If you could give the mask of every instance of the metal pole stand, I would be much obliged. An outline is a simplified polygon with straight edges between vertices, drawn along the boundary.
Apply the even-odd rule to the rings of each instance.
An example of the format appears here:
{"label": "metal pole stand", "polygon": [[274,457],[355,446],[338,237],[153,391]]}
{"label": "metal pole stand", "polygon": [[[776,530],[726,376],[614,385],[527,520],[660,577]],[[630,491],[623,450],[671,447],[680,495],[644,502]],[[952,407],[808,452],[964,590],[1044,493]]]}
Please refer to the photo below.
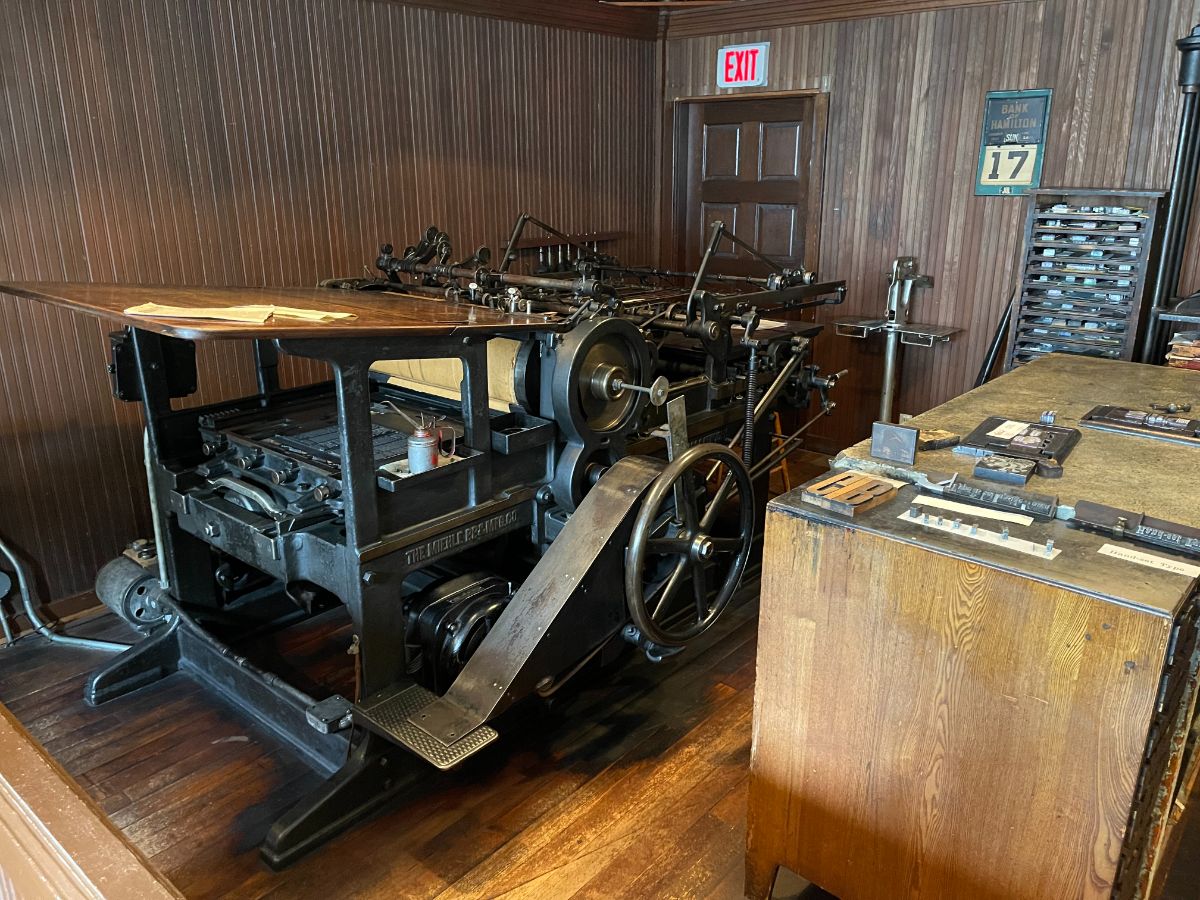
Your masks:
{"label": "metal pole stand", "polygon": [[918,266],[916,257],[899,257],[894,260],[889,279],[886,310],[884,318],[856,317],[844,317],[834,321],[836,334],[863,340],[876,333],[883,333],[886,339],[879,421],[891,422],[898,381],[899,348],[901,344],[928,348],[948,340],[963,329],[950,326],[909,323],[912,295],[914,287],[933,287],[934,281],[931,276],[917,274]]}
{"label": "metal pole stand", "polygon": [[1175,42],[1181,54],[1178,81],[1181,91],[1180,121],[1160,254],[1155,278],[1151,286],[1148,321],[1143,334],[1140,362],[1161,363],[1164,346],[1162,322],[1167,321],[1185,324],[1200,324],[1200,312],[1192,314],[1177,297],[1185,247],[1189,233],[1197,176],[1200,165],[1200,118],[1197,113],[1200,99],[1200,25],[1196,25],[1190,33]]}

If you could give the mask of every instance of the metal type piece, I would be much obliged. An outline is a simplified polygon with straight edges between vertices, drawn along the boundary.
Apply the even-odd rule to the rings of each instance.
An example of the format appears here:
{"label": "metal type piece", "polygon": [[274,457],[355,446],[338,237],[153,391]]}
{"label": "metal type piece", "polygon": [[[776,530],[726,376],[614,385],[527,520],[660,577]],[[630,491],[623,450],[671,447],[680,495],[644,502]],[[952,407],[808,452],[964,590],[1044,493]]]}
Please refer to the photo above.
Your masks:
{"label": "metal type piece", "polygon": [[1000,490],[996,488],[973,484],[961,480],[956,476],[942,480],[932,478],[924,472],[912,471],[892,471],[888,473],[909,481],[924,491],[951,499],[1002,511],[1026,514],[1040,520],[1047,521],[1062,517],[1059,512],[1070,508],[1060,506],[1056,496],[1039,494],[1015,489]]}
{"label": "metal type piece", "polygon": [[[919,523],[921,527],[951,535],[960,540],[974,544],[985,544],[1000,549],[1002,553],[1016,553],[1039,557],[1046,560],[1055,560],[1062,551],[1028,539],[1012,535],[1009,526],[1002,526],[998,532],[981,527],[974,522],[969,529],[963,530],[960,526],[939,518],[936,522],[926,519]],[[902,514],[898,519],[907,524],[913,524],[910,518]]]}
{"label": "metal type piece", "polygon": [[876,458],[911,465],[915,462],[920,434],[919,429],[911,426],[893,424],[888,422],[876,422],[872,424],[871,446],[870,455]]}
{"label": "metal type piece", "polygon": [[994,454],[980,458],[976,463],[973,474],[979,478],[1011,485],[1022,486],[1026,484],[1035,471],[1037,464],[1035,460],[1003,456]]}
{"label": "metal type piece", "polygon": [[1037,474],[1050,478],[1061,476],[1063,463],[1082,435],[1078,429],[1053,425],[1033,424],[997,417],[989,417],[961,440],[954,452],[983,456],[993,454],[1034,460],[1037,464]]}
{"label": "metal type piece", "polygon": [[1160,412],[1149,412],[1114,406],[1097,406],[1080,418],[1080,424],[1085,427],[1117,433],[1122,433],[1193,446],[1200,446],[1200,420],[1176,415],[1177,412],[1188,412],[1191,408],[1189,404],[1183,407],[1171,403],[1172,410]]}
{"label": "metal type piece", "polygon": [[1117,509],[1088,501],[1080,500],[1073,509],[1072,524],[1085,530],[1096,531],[1108,534],[1119,540],[1129,540],[1200,558],[1200,529],[1147,516],[1143,513]]}

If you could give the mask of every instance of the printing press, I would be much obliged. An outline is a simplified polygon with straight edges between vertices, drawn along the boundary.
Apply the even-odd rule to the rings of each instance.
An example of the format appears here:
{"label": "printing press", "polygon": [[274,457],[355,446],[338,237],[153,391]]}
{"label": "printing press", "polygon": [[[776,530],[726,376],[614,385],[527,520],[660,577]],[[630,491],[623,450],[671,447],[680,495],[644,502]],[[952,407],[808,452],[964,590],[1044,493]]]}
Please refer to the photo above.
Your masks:
{"label": "printing press", "polygon": [[[376,261],[379,277],[333,279],[304,295],[323,307],[351,311],[355,321],[326,323],[274,322],[256,329],[190,321],[132,319],[122,312],[135,291],[191,303],[214,302],[219,290],[27,284],[5,289],[124,322],[112,336],[114,390],[120,398],[143,403],[154,540],[135,543],[98,573],[99,598],[145,636],[88,678],[86,700],[97,705],[183,670],[282,737],[330,780],[273,825],[261,849],[270,865],[285,865],[437,769],[449,769],[497,739],[502,714],[527,697],[553,697],[574,675],[633,646],[652,662],[682,651],[729,606],[759,549],[770,471],[798,447],[805,430],[834,407],[828,396],[841,373],[822,376],[809,357],[819,325],[791,318],[795,312],[843,300],[845,282],[818,282],[812,272],[782,267],[715,222],[700,268],[689,273],[624,265],[526,215],[519,218],[498,266],[484,247],[457,263],[448,236],[434,227],[399,254],[386,244]],[[352,620],[357,696],[312,696],[232,649],[241,639],[287,627],[342,604]],[[258,393],[199,407],[172,409],[171,401],[196,390],[195,339],[252,337]],[[532,223],[559,239],[559,260],[527,274],[511,271],[523,230]],[[328,362],[333,382],[281,390],[280,353]],[[716,274],[709,261],[726,244],[765,270],[761,277]],[[787,435],[773,432],[774,412],[791,408],[802,425]]]}

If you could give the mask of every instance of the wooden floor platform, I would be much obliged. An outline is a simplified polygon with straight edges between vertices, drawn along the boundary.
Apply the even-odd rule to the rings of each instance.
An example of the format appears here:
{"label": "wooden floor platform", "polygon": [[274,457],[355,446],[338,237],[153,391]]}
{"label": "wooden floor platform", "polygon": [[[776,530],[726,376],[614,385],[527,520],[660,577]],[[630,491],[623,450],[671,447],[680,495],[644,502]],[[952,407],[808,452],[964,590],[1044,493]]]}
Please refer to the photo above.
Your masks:
{"label": "wooden floor platform", "polygon": [[[259,861],[256,847],[270,821],[320,781],[293,754],[230,707],[180,675],[94,710],[81,702],[82,678],[104,655],[28,639],[0,653],[0,697],[144,853],[189,897],[282,897],[609,898],[737,898],[742,896],[746,785],[749,754],[756,623],[753,603],[731,611],[688,652],[655,666],[635,657],[597,678],[556,707],[528,709],[509,724],[499,742],[463,769],[344,835],[284,872],[272,872]],[[309,663],[318,681],[335,684],[349,675],[346,626],[333,615],[298,630],[273,661],[282,669]],[[1200,891],[1200,819],[1193,811],[1168,892],[1169,900],[1196,900]],[[124,625],[107,615],[71,626],[79,635],[129,637]]]}
{"label": "wooden floor platform", "polygon": [[[31,638],[0,654],[0,698],[158,868],[188,897],[593,897],[741,897],[756,620],[752,603],[735,610],[687,652],[656,666],[634,657],[555,706],[530,708],[516,718],[495,745],[428,793],[383,813],[280,874],[258,860],[257,844],[271,821],[320,781],[274,738],[181,674],[93,710],[81,702],[83,677],[105,654],[56,646]],[[325,660],[317,680],[335,683],[349,672],[346,629],[328,620],[300,632],[275,662],[283,668],[309,660]],[[110,614],[71,626],[80,635],[129,638],[128,630]]]}

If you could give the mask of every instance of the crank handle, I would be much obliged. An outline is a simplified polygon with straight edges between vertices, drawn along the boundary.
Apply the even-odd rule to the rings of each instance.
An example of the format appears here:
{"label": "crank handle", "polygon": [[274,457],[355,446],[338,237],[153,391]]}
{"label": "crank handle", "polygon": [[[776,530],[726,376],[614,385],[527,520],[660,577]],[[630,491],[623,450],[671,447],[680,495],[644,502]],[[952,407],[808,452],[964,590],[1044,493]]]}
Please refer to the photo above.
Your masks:
{"label": "crank handle", "polygon": [[626,389],[634,392],[647,394],[652,405],[658,407],[663,405],[666,401],[670,385],[668,379],[664,376],[659,376],[653,380],[649,386],[643,386],[625,382],[619,379],[614,379],[612,386],[615,391],[619,392]]}
{"label": "crank handle", "polygon": [[829,401],[829,393],[831,389],[835,387],[842,377],[848,374],[848,370],[844,369],[840,371],[827,376],[814,376],[813,383],[818,390],[822,407],[827,415],[832,413],[833,408],[837,405]]}
{"label": "crank handle", "polygon": [[827,376],[815,376],[813,379],[813,384],[820,389],[825,390],[831,389],[836,386],[839,380],[848,374],[848,369],[844,369],[840,371]]}

